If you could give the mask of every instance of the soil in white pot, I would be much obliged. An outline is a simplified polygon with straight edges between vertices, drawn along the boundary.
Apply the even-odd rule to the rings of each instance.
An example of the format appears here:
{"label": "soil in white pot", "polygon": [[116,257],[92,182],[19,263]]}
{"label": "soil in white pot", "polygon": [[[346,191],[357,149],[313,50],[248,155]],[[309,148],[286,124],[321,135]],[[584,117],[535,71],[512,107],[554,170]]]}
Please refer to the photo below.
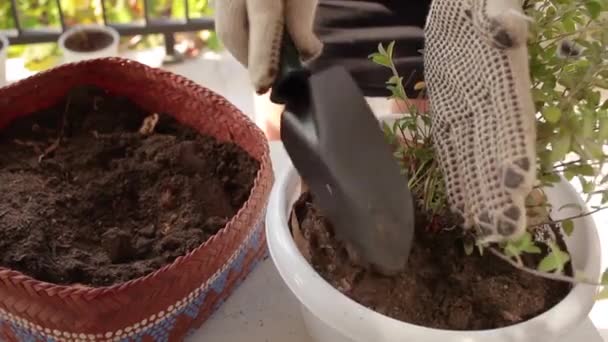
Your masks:
{"label": "soil in white pot", "polygon": [[[546,311],[562,300],[571,291],[571,286],[566,283],[542,279],[516,269],[490,253],[466,255],[464,249],[462,229],[441,229],[455,226],[457,221],[452,217],[435,218],[431,223],[420,213],[417,218],[415,239],[406,270],[394,277],[385,277],[351,263],[343,245],[334,238],[331,224],[315,204],[310,193],[306,192],[295,202],[291,224],[291,230],[298,248],[320,275],[342,293],[359,303],[380,313],[401,321],[431,328],[457,330],[480,330],[504,327],[530,319]],[[546,250],[540,255],[526,256],[524,262],[534,265],[546,254]],[[567,272],[571,273],[571,265],[567,264]],[[565,248],[562,238],[561,245]]]}
{"label": "soil in white pot", "polygon": [[195,248],[219,231],[246,201],[253,186],[260,163],[236,145],[218,141],[179,124],[169,115],[156,116],[142,110],[126,99],[112,96],[98,89],[88,87],[78,89],[56,106],[16,121],[0,132],[0,266],[20,271],[39,280],[60,284],[110,285],[143,276],[162,267]]}
{"label": "soil in white pot", "polygon": [[82,52],[92,52],[104,49],[111,45],[114,39],[111,35],[107,33],[102,31],[92,30],[81,30],[69,36],[65,41],[65,47],[73,51]]}

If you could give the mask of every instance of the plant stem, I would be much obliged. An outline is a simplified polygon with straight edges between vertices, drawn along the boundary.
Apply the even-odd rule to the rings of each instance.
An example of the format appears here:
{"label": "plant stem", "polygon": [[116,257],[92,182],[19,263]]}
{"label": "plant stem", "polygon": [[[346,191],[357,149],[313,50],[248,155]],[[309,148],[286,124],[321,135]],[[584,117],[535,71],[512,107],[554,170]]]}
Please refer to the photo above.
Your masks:
{"label": "plant stem", "polygon": [[560,223],[567,221],[576,219],[588,216],[590,216],[598,212],[608,209],[608,206],[604,207],[601,207],[593,210],[589,212],[570,217],[563,219],[557,220],[553,220],[548,222],[544,222],[536,225],[530,226],[528,226],[528,228],[532,228],[539,227],[545,225],[550,225]]}
{"label": "plant stem", "polygon": [[608,209],[608,207],[600,207],[589,212],[581,214],[564,219],[558,220],[553,221],[552,223],[559,223],[575,219],[593,215],[594,214],[603,210]]}
{"label": "plant stem", "polygon": [[590,33],[592,32],[599,31],[603,28],[599,27],[589,27],[591,23],[590,21],[585,27],[575,31],[562,34],[553,37],[538,41],[539,44],[542,43],[549,41],[555,41],[568,37],[578,34]]}
{"label": "plant stem", "polygon": [[527,273],[540,277],[552,280],[560,281],[575,284],[584,284],[594,286],[603,286],[599,283],[586,280],[579,280],[572,277],[566,276],[560,274],[550,273],[543,272],[529,268],[519,263],[514,261],[510,258],[494,248],[489,247],[490,252],[499,258],[507,262],[516,268]]}
{"label": "plant stem", "polygon": [[566,163],[560,163],[552,168],[552,172],[544,173],[547,174],[552,174],[550,173],[557,172],[563,172],[567,170],[569,166],[580,166],[584,165],[593,166],[597,166],[603,164],[603,160],[600,160],[591,162],[587,162],[580,160],[576,162]]}
{"label": "plant stem", "polygon": [[[566,167],[571,165],[580,164],[585,162],[585,160],[579,159],[578,160],[567,162],[560,162],[558,166],[557,164],[554,168],[561,167]],[[599,163],[598,161],[597,163]],[[592,163],[591,165],[593,165]]]}

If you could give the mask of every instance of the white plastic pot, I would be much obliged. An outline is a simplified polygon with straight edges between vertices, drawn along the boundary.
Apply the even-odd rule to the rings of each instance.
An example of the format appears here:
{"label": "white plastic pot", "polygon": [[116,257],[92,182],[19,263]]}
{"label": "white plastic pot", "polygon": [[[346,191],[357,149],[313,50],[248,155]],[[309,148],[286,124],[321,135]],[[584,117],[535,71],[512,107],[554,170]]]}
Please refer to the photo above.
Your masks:
{"label": "white plastic pot", "polygon": [[[69,63],[92,59],[118,56],[119,34],[115,29],[106,26],[93,24],[91,25],[77,25],[65,31],[59,38],[58,43],[63,55],[63,63]],[[69,49],[65,44],[68,38],[83,31],[96,31],[105,33],[112,37],[112,41],[110,45],[98,50],[85,52]]]}
{"label": "white plastic pot", "polygon": [[[301,193],[301,179],[291,164],[284,173],[279,175],[271,195],[267,215],[267,239],[271,256],[282,278],[301,304],[302,315],[311,337],[318,342],[389,342],[397,341],[434,342],[524,342],[553,341],[569,332],[585,320],[593,306],[597,288],[589,285],[576,285],[564,300],[548,311],[530,320],[504,328],[479,331],[457,331],[433,329],[406,323],[382,315],[355,302],[334,288],[319,275],[301,254],[293,241],[288,224],[288,220],[292,206]],[[566,241],[574,267],[593,279],[600,279],[600,247],[595,225],[592,217],[584,217],[575,220],[575,231]],[[566,204],[576,203],[584,207],[584,203],[569,183],[563,182],[545,190],[554,208],[560,208]],[[570,217],[579,213],[576,209],[565,208],[552,214],[554,219]]]}
{"label": "white plastic pot", "polygon": [[0,43],[3,47],[0,47],[0,87],[4,86],[7,82],[6,71],[7,53],[9,46],[9,41],[4,35],[0,34]]}

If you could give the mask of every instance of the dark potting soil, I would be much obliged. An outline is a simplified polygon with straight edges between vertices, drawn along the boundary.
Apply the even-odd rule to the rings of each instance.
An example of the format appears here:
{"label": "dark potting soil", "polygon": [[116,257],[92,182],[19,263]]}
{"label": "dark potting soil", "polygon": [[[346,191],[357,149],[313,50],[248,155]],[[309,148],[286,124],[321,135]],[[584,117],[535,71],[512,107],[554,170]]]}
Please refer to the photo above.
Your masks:
{"label": "dark potting soil", "polygon": [[[343,245],[334,239],[331,224],[321,213],[309,193],[304,193],[294,205],[295,218],[291,220],[292,232],[299,249],[319,274],[337,289],[355,301],[373,310],[401,321],[432,328],[456,330],[482,330],[503,327],[524,321],[545,312],[559,302],[569,293],[571,286],[565,283],[543,279],[517,269],[495,256],[486,252],[482,257],[477,253],[467,256],[464,251],[461,235],[457,229],[432,233],[426,230],[423,219],[418,219],[416,235],[406,270],[393,277],[385,277],[357,266],[350,261]],[[530,259],[524,261],[537,263],[542,256],[534,256],[534,260]],[[442,226],[449,227],[448,222],[443,222]]]}
{"label": "dark potting soil", "polygon": [[65,41],[65,45],[68,49],[79,52],[90,52],[100,50],[110,46],[113,40],[112,36],[104,32],[98,31],[81,31],[68,37]]}
{"label": "dark potting soil", "polygon": [[[93,88],[80,88],[67,97],[69,101],[19,120],[0,132],[0,266],[20,271],[39,280],[60,284],[79,284],[95,286],[106,286],[140,277],[158,269],[197,247],[219,231],[248,199],[260,163],[236,145],[218,141],[179,124],[169,115],[154,116],[138,108],[125,98],[115,97]],[[139,130],[145,120],[146,128],[142,134]]]}

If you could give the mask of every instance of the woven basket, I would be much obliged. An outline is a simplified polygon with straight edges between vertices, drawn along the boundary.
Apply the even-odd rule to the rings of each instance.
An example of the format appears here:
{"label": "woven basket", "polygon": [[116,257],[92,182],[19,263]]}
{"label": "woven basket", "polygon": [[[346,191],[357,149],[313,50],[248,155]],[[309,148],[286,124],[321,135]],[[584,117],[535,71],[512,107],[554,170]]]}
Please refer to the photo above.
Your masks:
{"label": "woven basket", "polygon": [[131,61],[115,58],[93,60],[61,66],[0,89],[0,130],[14,119],[56,104],[63,99],[71,87],[84,84],[95,85],[115,94],[126,96],[147,111],[169,113],[182,123],[221,140],[235,142],[260,162],[261,167],[256,177],[249,199],[228,224],[212,238],[187,255],[145,277],[109,287],[60,286],[35,280],[16,271],[0,268],[0,341],[181,341],[187,334],[200,326],[250,272],[254,266],[265,254],[264,216],[273,178],[268,146],[262,132],[236,108],[220,96],[180,76]]}

